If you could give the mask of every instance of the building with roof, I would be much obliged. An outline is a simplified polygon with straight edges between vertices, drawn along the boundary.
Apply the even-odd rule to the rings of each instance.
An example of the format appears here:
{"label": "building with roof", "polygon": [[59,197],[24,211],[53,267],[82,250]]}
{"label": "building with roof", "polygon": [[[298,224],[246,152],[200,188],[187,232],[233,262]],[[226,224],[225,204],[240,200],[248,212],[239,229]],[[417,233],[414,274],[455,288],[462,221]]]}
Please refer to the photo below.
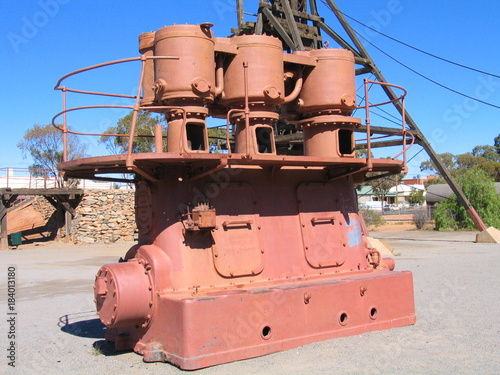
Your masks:
{"label": "building with roof", "polygon": [[423,191],[425,197],[426,191],[424,184],[399,184],[399,185],[392,187],[386,195],[386,204],[395,204],[399,206],[410,206],[409,197],[412,192],[419,191]]}
{"label": "building with roof", "polygon": [[[434,205],[444,200],[454,193],[452,191],[448,184],[436,184],[432,185],[429,185],[427,188],[426,201],[428,205]],[[496,190],[500,195],[500,182],[496,182],[495,185]]]}

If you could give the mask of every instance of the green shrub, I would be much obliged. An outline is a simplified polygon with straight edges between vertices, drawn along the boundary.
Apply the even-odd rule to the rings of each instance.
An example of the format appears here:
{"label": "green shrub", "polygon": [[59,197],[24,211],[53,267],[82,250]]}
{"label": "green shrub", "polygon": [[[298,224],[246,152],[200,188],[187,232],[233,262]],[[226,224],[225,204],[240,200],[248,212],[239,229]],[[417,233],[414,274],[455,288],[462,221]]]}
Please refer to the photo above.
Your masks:
{"label": "green shrub", "polygon": [[409,203],[412,204],[423,204],[425,201],[424,191],[422,190],[416,190],[411,192],[408,198]]}
{"label": "green shrub", "polygon": [[[487,173],[480,169],[473,168],[458,176],[457,181],[473,206],[488,228],[490,226],[500,228],[500,195],[496,191],[493,179],[487,175]],[[436,230],[450,230],[467,229],[474,230],[476,227],[464,208],[459,202],[457,197],[453,194],[446,200],[438,204],[437,208],[434,213],[435,224]]]}
{"label": "green shrub", "polygon": [[413,222],[419,230],[423,229],[425,226],[428,220],[427,219],[427,210],[425,209],[420,209],[414,213],[413,216]]}
{"label": "green shrub", "polygon": [[363,216],[364,219],[367,226],[373,225],[377,227],[382,225],[386,222],[381,215],[381,214],[373,210],[365,209],[363,209],[359,211]]}

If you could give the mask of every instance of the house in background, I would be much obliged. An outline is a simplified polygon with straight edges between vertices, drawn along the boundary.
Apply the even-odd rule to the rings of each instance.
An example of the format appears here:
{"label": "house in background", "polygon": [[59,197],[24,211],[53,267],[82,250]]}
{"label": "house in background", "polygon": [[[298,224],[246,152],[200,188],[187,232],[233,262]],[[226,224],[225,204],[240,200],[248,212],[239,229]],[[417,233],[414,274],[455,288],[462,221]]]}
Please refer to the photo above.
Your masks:
{"label": "house in background", "polygon": [[358,200],[358,205],[360,209],[368,209],[378,211],[382,211],[382,202],[379,201],[377,196],[375,195],[371,186],[363,185],[356,189]]}
{"label": "house in background", "polygon": [[[360,209],[369,209],[379,211],[383,210],[391,204],[391,208],[396,209],[396,207],[405,208],[410,207],[409,198],[410,194],[415,191],[423,191],[425,197],[426,193],[425,186],[422,184],[413,184],[411,185],[402,183],[402,184],[392,187],[386,195],[385,200],[383,204],[376,195],[375,195],[371,186],[362,186],[356,190],[358,198],[358,204]],[[424,181],[427,179],[419,179]]]}
{"label": "house in background", "polygon": [[425,197],[426,193],[425,185],[421,184],[411,184],[413,185],[405,184],[401,184],[391,188],[386,196],[386,200],[387,204],[394,204],[398,206],[405,207],[410,207],[409,197],[412,192],[419,191],[423,191]]}

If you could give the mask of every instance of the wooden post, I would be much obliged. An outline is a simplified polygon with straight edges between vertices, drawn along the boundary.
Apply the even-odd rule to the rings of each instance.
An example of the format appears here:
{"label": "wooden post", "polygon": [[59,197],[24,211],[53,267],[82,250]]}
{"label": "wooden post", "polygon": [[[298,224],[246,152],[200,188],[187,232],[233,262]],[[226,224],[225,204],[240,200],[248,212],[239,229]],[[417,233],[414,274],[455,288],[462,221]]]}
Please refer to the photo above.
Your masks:
{"label": "wooden post", "polygon": [[57,203],[56,208],[57,227],[56,238],[59,242],[61,238],[60,236],[61,234],[61,228],[62,228],[64,224],[63,222],[64,208],[60,202],[56,200]]}
{"label": "wooden post", "polygon": [[[72,227],[72,220],[75,215],[75,211],[74,210],[69,203],[70,202],[62,202],[65,212],[65,220],[66,238],[65,242],[69,242],[71,241]],[[68,200],[74,199],[76,195],[72,194],[71,193],[68,197]]]}
{"label": "wooden post", "polygon": [[1,231],[0,250],[7,250],[8,248],[8,244],[7,223],[7,208],[4,202],[4,197],[2,194],[0,201],[0,211]]}
{"label": "wooden post", "polygon": [[70,242],[71,238],[72,228],[72,216],[70,212],[69,211],[65,211],[65,225],[66,233],[65,242]]}
{"label": "wooden post", "polygon": [[243,28],[244,24],[244,13],[243,0],[237,0],[236,7],[237,7],[236,12],[237,10],[237,19],[238,27],[239,29]]}

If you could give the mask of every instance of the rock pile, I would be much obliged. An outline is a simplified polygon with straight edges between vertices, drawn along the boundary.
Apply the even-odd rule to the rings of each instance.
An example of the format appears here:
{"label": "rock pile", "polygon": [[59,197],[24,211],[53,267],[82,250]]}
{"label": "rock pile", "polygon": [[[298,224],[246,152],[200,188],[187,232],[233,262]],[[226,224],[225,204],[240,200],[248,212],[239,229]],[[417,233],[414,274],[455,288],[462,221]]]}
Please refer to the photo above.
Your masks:
{"label": "rock pile", "polygon": [[112,190],[99,191],[91,190],[87,190],[82,200],[76,209],[77,215],[73,221],[73,235],[75,242],[92,243],[110,243],[119,240],[131,241],[136,239],[137,229],[135,222],[134,205],[134,191]]}
{"label": "rock pile", "polygon": [[[111,243],[119,240],[132,241],[137,239],[137,229],[135,221],[134,202],[134,191],[126,190],[91,190],[86,190],[82,199],[76,208],[76,215],[73,219],[71,239],[76,243]],[[39,212],[40,212],[47,222],[46,226],[51,227],[55,227],[57,222],[54,208],[44,197],[38,196],[32,206]],[[59,237],[66,237],[65,227],[59,229]]]}

